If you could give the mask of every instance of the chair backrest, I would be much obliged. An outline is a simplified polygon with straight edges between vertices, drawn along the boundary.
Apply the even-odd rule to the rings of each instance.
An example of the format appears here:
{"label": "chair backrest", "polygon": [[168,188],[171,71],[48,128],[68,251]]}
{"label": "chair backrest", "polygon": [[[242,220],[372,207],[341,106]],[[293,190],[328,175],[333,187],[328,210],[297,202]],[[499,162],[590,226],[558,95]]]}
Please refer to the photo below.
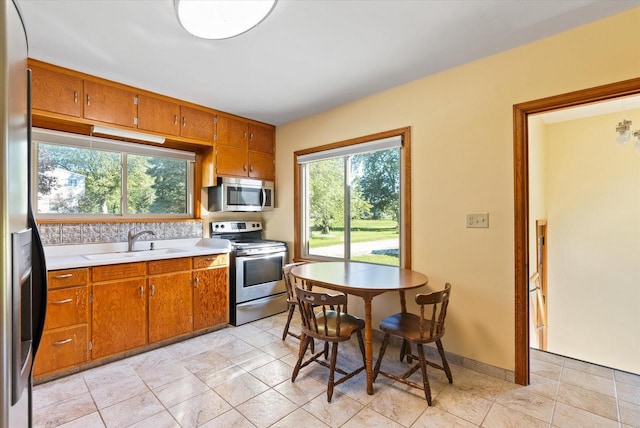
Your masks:
{"label": "chair backrest", "polygon": [[293,267],[307,263],[305,262],[296,262],[283,266],[282,270],[283,272],[283,276],[290,303],[297,300],[294,290],[295,284],[296,283],[295,278],[291,275],[291,271]]}
{"label": "chair backrest", "polygon": [[302,329],[305,334],[319,338],[340,336],[341,320],[340,314],[344,312],[347,301],[346,295],[342,293],[332,294],[321,292],[317,292],[306,290],[296,285],[295,291],[299,306],[302,320]]}
{"label": "chair backrest", "polygon": [[[424,339],[436,339],[443,336],[444,332],[444,326],[451,290],[451,284],[446,282],[444,290],[439,291],[426,294],[418,294],[415,299],[417,304],[420,305],[420,337]],[[430,319],[429,327],[429,331],[424,331],[425,320]],[[431,309],[431,318],[425,318],[425,309]]]}

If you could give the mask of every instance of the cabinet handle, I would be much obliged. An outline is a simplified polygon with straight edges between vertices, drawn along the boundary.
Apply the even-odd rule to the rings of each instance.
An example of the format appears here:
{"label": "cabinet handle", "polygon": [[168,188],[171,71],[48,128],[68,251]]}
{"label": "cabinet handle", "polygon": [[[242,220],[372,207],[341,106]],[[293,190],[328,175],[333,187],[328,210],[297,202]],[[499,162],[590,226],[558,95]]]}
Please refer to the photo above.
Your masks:
{"label": "cabinet handle", "polygon": [[213,261],[217,260],[217,257],[213,257],[211,258],[207,258],[204,260],[209,261]]}
{"label": "cabinet handle", "polygon": [[243,164],[243,171],[246,171],[247,169],[247,165],[245,164]]}
{"label": "cabinet handle", "polygon": [[53,301],[50,303],[58,305],[61,304],[68,303],[73,301],[73,299],[69,298],[67,299],[66,299],[58,301]]}
{"label": "cabinet handle", "polygon": [[246,130],[243,134],[243,139],[246,140],[247,138],[247,134]]}
{"label": "cabinet handle", "polygon": [[54,347],[55,346],[59,346],[67,343],[72,342],[73,339],[71,338],[69,338],[67,339],[55,342],[53,342]]}
{"label": "cabinet handle", "polygon": [[62,274],[53,276],[54,279],[60,279],[69,278],[73,276],[73,274],[69,273],[67,274]]}
{"label": "cabinet handle", "polygon": [[185,127],[186,127],[186,117],[183,116],[182,119],[182,126]]}
{"label": "cabinet handle", "polygon": [[90,106],[90,101],[91,103],[90,98],[90,94],[87,94],[87,106]]}
{"label": "cabinet handle", "polygon": [[152,283],[151,288],[151,296],[154,296],[155,294],[155,287]]}
{"label": "cabinet handle", "polygon": [[199,281],[200,283],[199,277],[196,277],[195,280],[195,288],[198,288],[199,286]]}
{"label": "cabinet handle", "polygon": [[143,297],[144,293],[144,287],[141,286],[139,287],[140,297]]}
{"label": "cabinet handle", "polygon": [[174,125],[177,125],[178,123],[178,116],[176,115],[174,115]]}
{"label": "cabinet handle", "polygon": [[74,103],[77,104],[78,102],[78,91],[74,91]]}
{"label": "cabinet handle", "polygon": [[249,170],[249,172],[253,172],[253,168],[252,165],[250,165]]}
{"label": "cabinet handle", "polygon": [[249,140],[252,141],[253,141],[253,136],[254,136],[252,132],[249,134]]}

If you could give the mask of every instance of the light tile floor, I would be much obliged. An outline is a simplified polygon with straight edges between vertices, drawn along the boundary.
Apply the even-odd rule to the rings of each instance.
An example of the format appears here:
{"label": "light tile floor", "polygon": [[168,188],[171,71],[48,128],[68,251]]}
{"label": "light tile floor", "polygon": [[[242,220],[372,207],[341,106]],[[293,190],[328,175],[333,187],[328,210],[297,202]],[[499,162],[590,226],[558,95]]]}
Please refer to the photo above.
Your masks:
{"label": "light tile floor", "polygon": [[[441,371],[430,370],[434,406],[428,407],[421,391],[381,377],[376,382],[374,396],[365,394],[364,372],[337,387],[331,403],[326,402],[327,368],[314,364],[303,368],[295,384],[290,379],[297,352],[297,341],[289,336],[283,343],[281,337],[285,313],[235,328],[231,327],[37,386],[34,393],[34,427],[197,427],[452,427],[640,427],[640,376],[634,375],[533,350],[531,362],[531,386],[524,387],[452,364],[454,383],[450,385]],[[339,364],[350,368],[362,361],[354,338],[349,344],[341,344]],[[383,364],[387,370],[400,372],[403,365],[398,362],[398,349],[389,348]]]}

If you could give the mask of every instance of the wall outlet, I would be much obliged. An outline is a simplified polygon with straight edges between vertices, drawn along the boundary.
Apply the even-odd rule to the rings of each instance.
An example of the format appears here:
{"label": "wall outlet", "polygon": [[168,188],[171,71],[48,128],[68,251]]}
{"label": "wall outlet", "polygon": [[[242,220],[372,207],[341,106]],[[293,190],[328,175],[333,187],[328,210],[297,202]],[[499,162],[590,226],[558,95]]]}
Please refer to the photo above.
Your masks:
{"label": "wall outlet", "polygon": [[489,213],[476,213],[474,214],[466,214],[466,228],[489,228]]}

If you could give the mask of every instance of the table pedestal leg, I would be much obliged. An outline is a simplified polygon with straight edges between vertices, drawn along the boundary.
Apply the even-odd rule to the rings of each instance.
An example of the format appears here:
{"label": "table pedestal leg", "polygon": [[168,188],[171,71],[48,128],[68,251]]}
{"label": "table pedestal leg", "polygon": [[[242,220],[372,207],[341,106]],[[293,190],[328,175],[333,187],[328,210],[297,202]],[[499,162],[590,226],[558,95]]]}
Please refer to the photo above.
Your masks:
{"label": "table pedestal leg", "polygon": [[364,297],[365,311],[365,332],[364,336],[365,342],[365,362],[366,360],[365,368],[367,379],[367,393],[372,396],[373,392],[373,345],[372,322],[372,318],[371,314],[372,310],[372,297]]}

